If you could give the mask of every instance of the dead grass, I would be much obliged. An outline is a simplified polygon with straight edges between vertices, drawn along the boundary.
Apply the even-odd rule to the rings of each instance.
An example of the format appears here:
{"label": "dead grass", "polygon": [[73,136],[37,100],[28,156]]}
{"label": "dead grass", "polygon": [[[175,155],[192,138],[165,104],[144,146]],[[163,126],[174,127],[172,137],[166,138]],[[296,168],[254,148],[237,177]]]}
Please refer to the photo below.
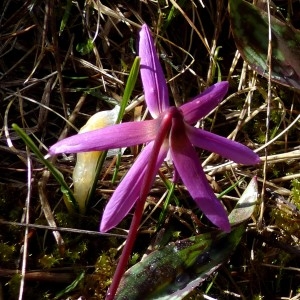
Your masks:
{"label": "dead grass", "polygon": [[[121,236],[102,236],[97,233],[102,210],[117,184],[110,184],[115,161],[109,160],[101,176],[96,194],[85,216],[70,216],[64,205],[59,187],[42,165],[11,129],[11,124],[16,123],[23,128],[46,155],[48,147],[60,139],[75,133],[86,121],[88,117],[98,111],[111,108],[122,99],[124,85],[136,52],[136,38],[139,27],[144,21],[152,28],[170,89],[171,101],[177,104],[187,101],[212,83],[220,79],[230,81],[230,91],[218,109],[202,122],[201,126],[214,132],[241,142],[258,151],[263,163],[255,167],[244,167],[225,162],[217,155],[204,152],[199,153],[212,185],[218,194],[242,178],[246,184],[254,174],[258,175],[261,199],[257,214],[249,222],[247,234],[229,262],[205,284],[197,289],[189,299],[201,299],[203,292],[217,299],[300,299],[299,231],[300,227],[299,140],[299,92],[272,83],[271,98],[267,97],[268,81],[252,72],[238,56],[230,32],[226,1],[221,1],[197,1],[85,1],[28,1],[3,0],[0,11],[0,48],[1,136],[0,153],[1,157],[0,188],[0,299],[51,299],[83,273],[85,278],[72,291],[64,293],[58,299],[78,299],[81,295],[87,299],[103,299],[130,222],[130,215],[114,232]],[[164,226],[166,230],[180,231],[180,239],[204,230],[193,221],[200,215],[190,202],[185,201],[186,195],[183,189],[176,191],[185,209],[176,208],[167,216]],[[141,257],[157,233],[154,231],[161,204],[142,226],[135,250]],[[141,83],[137,83],[132,101],[127,111],[126,120],[142,117],[144,110]],[[59,156],[55,163],[71,184],[70,176],[76,159],[72,156]],[[165,186],[157,179],[149,197],[149,204],[145,212],[145,218],[165,192]],[[130,149],[123,155],[117,182],[131,165],[139,149]],[[244,189],[241,184],[223,199],[229,210]],[[285,13],[288,5],[279,3]],[[297,26],[297,14],[291,15]],[[168,176],[168,169],[161,170]],[[191,210],[195,215],[191,222]]]}

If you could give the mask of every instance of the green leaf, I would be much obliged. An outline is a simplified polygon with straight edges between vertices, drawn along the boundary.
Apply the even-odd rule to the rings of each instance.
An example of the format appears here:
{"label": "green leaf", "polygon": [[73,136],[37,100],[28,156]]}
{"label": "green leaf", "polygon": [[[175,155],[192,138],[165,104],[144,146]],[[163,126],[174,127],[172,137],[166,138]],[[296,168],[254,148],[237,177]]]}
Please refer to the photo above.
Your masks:
{"label": "green leaf", "polygon": [[[230,20],[233,36],[238,50],[243,58],[250,66],[254,70],[264,77],[268,77],[269,68],[267,63],[267,59],[269,39],[269,32],[268,17],[267,13],[261,10],[248,2],[240,0],[230,0],[229,3]],[[281,21],[273,16],[271,16],[271,30],[272,48],[271,77],[272,81],[300,90],[300,32],[287,23]]]}
{"label": "green leaf", "polygon": [[201,283],[224,262],[225,262],[238,244],[245,230],[245,222],[251,215],[255,208],[257,200],[257,181],[255,176],[241,197],[232,213],[228,216],[232,225],[240,224],[232,230],[229,234],[215,230],[209,233],[202,234],[186,239],[171,243],[164,247],[151,253],[144,259],[129,269],[124,275],[121,282],[115,299],[126,299],[135,300],[142,299],[173,300],[182,299]]}
{"label": "green leaf", "polygon": [[67,4],[65,8],[64,14],[61,22],[59,31],[59,35],[61,35],[65,28],[70,16],[70,13],[72,5],[72,0],[67,0]]}
{"label": "green leaf", "polygon": [[116,300],[121,299],[154,299],[154,295],[158,293],[164,293],[164,290],[173,285],[179,282],[178,290],[185,276],[187,268],[196,261],[197,257],[201,255],[202,251],[209,248],[212,242],[212,238],[211,234],[204,234],[199,236],[169,244],[161,249],[153,252],[147,256],[144,260],[135,265],[126,272],[120,284],[118,292],[115,298]]}
{"label": "green leaf", "polygon": [[[234,250],[239,243],[242,236],[243,236],[245,229],[244,225],[240,225],[239,227],[235,228],[232,232],[228,234],[220,233],[217,237],[213,237],[213,241],[210,247],[206,249],[198,256],[194,266],[186,271],[187,272],[181,274],[181,276],[176,278],[176,281],[173,287],[169,287],[168,294],[162,294],[150,299],[157,300],[180,300],[185,298],[189,293],[203,282],[225,262]],[[172,288],[174,289],[185,282],[183,281],[187,279],[187,284],[182,288],[173,292],[172,293]]]}
{"label": "green leaf", "polygon": [[92,52],[94,45],[92,40],[90,39],[87,40],[87,41],[83,43],[79,43],[76,45],[76,49],[81,55],[85,55],[90,53],[91,52]]}

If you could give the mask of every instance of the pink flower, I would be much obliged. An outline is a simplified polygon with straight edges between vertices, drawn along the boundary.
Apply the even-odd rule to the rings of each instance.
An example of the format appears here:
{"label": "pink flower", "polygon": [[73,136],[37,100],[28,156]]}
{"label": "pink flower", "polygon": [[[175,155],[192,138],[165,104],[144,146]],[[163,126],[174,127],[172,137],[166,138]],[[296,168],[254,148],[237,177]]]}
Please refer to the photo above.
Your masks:
{"label": "pink flower", "polygon": [[[141,122],[131,122],[114,125],[101,129],[73,136],[60,141],[49,149],[50,154],[85,152],[88,151],[103,150],[133,146],[139,144],[147,144],[113,194],[104,211],[100,227],[100,231],[106,231],[116,226],[129,212],[141,195],[145,173],[151,171],[152,182],[169,151],[175,168],[190,194],[198,206],[210,221],[224,231],[230,231],[230,226],[226,212],[209,185],[194,147],[198,147],[217,153],[226,158],[242,164],[257,164],[260,160],[258,155],[244,145],[204,130],[198,129],[192,126],[199,120],[204,117],[219,104],[227,92],[228,88],[228,82],[220,82],[210,87],[189,102],[177,108],[169,105],[168,90],[161,66],[158,59],[150,32],[147,26],[143,25],[140,32],[139,49],[139,55],[141,59],[141,77],[144,89],[147,106],[153,119]],[[154,150],[157,154],[154,162],[148,159]]]}

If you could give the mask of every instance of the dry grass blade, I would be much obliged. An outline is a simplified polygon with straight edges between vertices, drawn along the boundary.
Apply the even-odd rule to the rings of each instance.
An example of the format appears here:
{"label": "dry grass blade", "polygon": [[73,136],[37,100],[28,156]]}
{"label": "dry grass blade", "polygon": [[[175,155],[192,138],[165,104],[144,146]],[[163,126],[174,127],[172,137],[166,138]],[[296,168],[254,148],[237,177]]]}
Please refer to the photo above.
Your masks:
{"label": "dry grass blade", "polygon": [[[49,204],[46,189],[50,174],[50,172],[48,171],[44,171],[41,178],[38,183],[39,198],[41,203],[41,207],[43,211],[43,213],[50,227],[56,228],[57,226],[54,217],[53,213]],[[61,255],[63,255],[65,250],[65,244],[60,232],[53,230],[55,231],[52,231]]]}

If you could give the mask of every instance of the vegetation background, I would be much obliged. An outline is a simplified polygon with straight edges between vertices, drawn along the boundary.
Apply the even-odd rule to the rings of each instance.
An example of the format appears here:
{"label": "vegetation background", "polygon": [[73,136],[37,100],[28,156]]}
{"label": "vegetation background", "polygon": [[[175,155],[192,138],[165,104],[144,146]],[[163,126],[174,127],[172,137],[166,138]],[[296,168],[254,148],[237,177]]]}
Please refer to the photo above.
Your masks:
{"label": "vegetation background", "polygon": [[[227,79],[230,83],[230,91],[220,107],[200,124],[208,130],[231,138],[259,151],[263,164],[254,167],[224,166],[224,161],[216,155],[199,151],[207,176],[217,194],[239,182],[237,186],[222,198],[228,209],[232,208],[253,175],[258,175],[260,198],[258,211],[249,222],[245,236],[229,260],[200,287],[198,287],[187,299],[203,299],[205,294],[215,299],[300,299],[300,239],[299,121],[289,129],[290,124],[299,116],[299,91],[274,83],[268,86],[268,80],[252,71],[239,56],[230,29],[227,1],[185,0],[78,1],[2,0],[0,6],[0,117],[1,123],[0,162],[0,299],[104,299],[108,287],[130,223],[130,215],[112,233],[117,235],[99,235],[98,228],[102,211],[121,178],[132,164],[140,148],[127,149],[121,160],[116,182],[111,181],[116,164],[114,157],[107,159],[94,195],[85,215],[70,214],[63,201],[59,186],[43,165],[12,129],[12,123],[18,123],[35,142],[43,153],[59,139],[74,134],[95,112],[112,108],[121,101],[126,80],[136,53],[136,41],[140,25],[146,22],[152,29],[170,90],[171,101],[175,104],[184,103],[216,81]],[[189,200],[184,187],[178,187],[175,193],[181,201],[180,207],[171,204],[162,226],[170,240],[182,239],[206,230],[209,225]],[[161,231],[155,231],[162,204],[153,209],[167,189],[158,177],[152,189],[131,264],[139,260],[151,247]],[[300,1],[282,0],[271,4],[285,21],[300,29]],[[144,111],[141,83],[139,79],[124,120],[138,120],[143,117]],[[58,156],[53,162],[71,186],[75,155]],[[65,230],[52,231],[55,225]],[[168,176],[168,171],[165,166],[161,171]],[[272,95],[268,99],[268,87]]]}

